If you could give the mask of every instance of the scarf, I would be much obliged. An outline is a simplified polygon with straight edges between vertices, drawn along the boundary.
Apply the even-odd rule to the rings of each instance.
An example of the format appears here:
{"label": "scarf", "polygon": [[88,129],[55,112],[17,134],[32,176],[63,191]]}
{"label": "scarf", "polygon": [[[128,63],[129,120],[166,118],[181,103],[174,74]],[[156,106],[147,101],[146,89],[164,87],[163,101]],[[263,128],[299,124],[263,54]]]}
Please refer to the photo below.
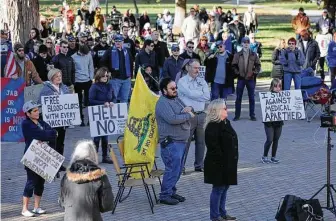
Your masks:
{"label": "scarf", "polygon": [[[119,70],[120,65],[119,62],[119,56],[118,49],[115,47],[113,47],[111,51],[112,54],[111,57],[112,68],[115,70]],[[127,50],[123,48],[122,50],[124,53],[125,58],[126,76],[129,77],[131,76],[130,57]]]}

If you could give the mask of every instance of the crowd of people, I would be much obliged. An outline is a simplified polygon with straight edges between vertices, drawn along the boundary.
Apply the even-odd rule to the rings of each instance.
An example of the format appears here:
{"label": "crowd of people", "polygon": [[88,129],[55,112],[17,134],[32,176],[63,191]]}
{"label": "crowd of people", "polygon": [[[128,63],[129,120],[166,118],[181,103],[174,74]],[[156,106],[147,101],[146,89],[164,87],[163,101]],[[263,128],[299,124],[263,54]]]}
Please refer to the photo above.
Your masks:
{"label": "crowd of people", "polygon": [[[61,29],[60,33],[54,33],[44,19],[40,28],[33,28],[30,32],[28,41],[24,44],[16,42],[12,48],[8,29],[1,29],[1,69],[2,77],[23,78],[27,86],[44,83],[41,96],[78,93],[82,128],[90,124],[84,118],[85,107],[96,105],[112,106],[117,102],[128,103],[132,92],[132,78],[142,74],[149,88],[155,93],[161,95],[156,105],[156,118],[158,126],[161,155],[165,168],[159,201],[164,204],[175,205],[186,200],[183,196],[177,194],[176,185],[183,171],[191,141],[195,139],[195,154],[194,171],[204,172],[205,182],[213,185],[210,201],[210,219],[215,221],[236,220],[227,213],[225,207],[226,196],[229,185],[237,185],[238,137],[229,120],[225,101],[229,95],[236,93],[234,121],[240,120],[243,95],[246,86],[249,102],[249,116],[251,121],[257,121],[255,110],[255,91],[258,75],[261,71],[262,44],[257,39],[259,20],[251,5],[244,14],[239,14],[235,8],[224,13],[222,6],[215,6],[210,12],[196,5],[191,8],[181,27],[181,32],[177,39],[172,32],[173,17],[168,10],[158,15],[155,22],[151,21],[146,11],[137,20],[129,8],[123,16],[114,5],[108,19],[102,15],[100,6],[88,11],[86,4],[82,4],[76,16],[67,4],[60,10],[63,17],[53,29],[57,27]],[[301,88],[300,72],[310,67],[314,72],[318,68],[321,78],[325,78],[324,65],[326,60],[333,84],[336,73],[336,36],[334,23],[327,15],[328,11],[324,10],[316,25],[317,36],[314,41],[311,23],[301,7],[298,14],[293,19],[292,24],[296,37],[281,39],[272,56],[273,69],[271,75],[273,79],[269,91],[276,93],[282,90],[289,90],[293,78],[295,90]],[[112,164],[112,160],[107,156],[108,136],[103,136],[79,143],[75,149],[68,170],[63,165],[59,171],[66,171],[61,183],[60,203],[65,209],[65,220],[79,220],[83,217],[100,216],[100,212],[111,210],[113,203],[113,194],[105,171],[98,166],[98,147],[102,147],[102,162]],[[66,127],[52,128],[40,118],[39,104],[29,101],[22,107],[27,117],[22,126],[26,144],[25,152],[34,138],[48,143],[63,156]],[[27,181],[23,196],[22,216],[46,213],[39,207],[45,181],[27,167]],[[262,163],[280,163],[276,156],[283,121],[265,123],[266,140],[261,159]],[[8,77],[9,64],[6,59],[11,51],[14,55],[16,70]],[[34,209],[31,213],[28,209],[28,203],[34,192],[35,198]],[[93,214],[80,213],[80,218],[78,210],[95,207]],[[78,191],[89,192],[93,199],[86,199]],[[83,201],[83,207],[71,207],[76,200]],[[201,66],[205,66],[205,76],[199,76]],[[271,159],[267,156],[272,144]]]}

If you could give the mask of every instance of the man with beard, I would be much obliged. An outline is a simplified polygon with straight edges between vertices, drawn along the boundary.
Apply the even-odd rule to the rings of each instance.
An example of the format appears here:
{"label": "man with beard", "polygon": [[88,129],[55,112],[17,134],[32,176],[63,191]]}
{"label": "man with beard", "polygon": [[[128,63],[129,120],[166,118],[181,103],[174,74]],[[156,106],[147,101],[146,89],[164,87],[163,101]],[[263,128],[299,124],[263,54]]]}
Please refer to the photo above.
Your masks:
{"label": "man with beard", "polygon": [[85,32],[80,32],[77,37],[78,37],[78,44],[81,45],[85,45],[87,44],[88,36]]}
{"label": "man with beard", "polygon": [[93,57],[94,67],[97,68],[99,67],[99,64],[100,60],[103,56],[106,50],[107,50],[111,47],[107,44],[107,35],[104,31],[101,35],[100,43],[93,47],[94,56]]}
{"label": "man with beard", "polygon": [[26,85],[26,86],[30,86],[33,81],[35,84],[39,84],[43,83],[43,82],[39,76],[32,61],[28,60],[25,55],[24,50],[24,46],[20,43],[15,43],[14,48],[16,67],[15,74],[11,77],[14,79],[20,78],[24,78]]}
{"label": "man with beard", "polygon": [[160,204],[174,205],[185,201],[185,197],[176,194],[176,185],[182,172],[183,165],[182,161],[190,131],[190,119],[195,117],[191,107],[187,107],[177,96],[177,87],[175,82],[169,78],[163,78],[160,83],[160,89],[162,93],[156,105],[156,111],[155,111],[158,128],[159,140],[161,147],[161,156],[165,166],[165,170],[162,183],[160,197]]}
{"label": "man with beard", "polygon": [[78,51],[78,44],[77,46],[75,37],[73,37],[72,35],[68,37],[68,49],[67,56],[71,57],[74,54]]}

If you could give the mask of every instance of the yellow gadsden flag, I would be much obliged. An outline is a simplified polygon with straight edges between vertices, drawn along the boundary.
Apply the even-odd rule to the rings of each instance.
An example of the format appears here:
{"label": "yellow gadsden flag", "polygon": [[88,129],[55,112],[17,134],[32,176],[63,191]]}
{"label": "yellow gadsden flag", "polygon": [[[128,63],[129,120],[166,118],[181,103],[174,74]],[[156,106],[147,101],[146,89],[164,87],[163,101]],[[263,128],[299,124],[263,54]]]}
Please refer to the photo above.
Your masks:
{"label": "yellow gadsden flag", "polygon": [[132,93],[129,110],[127,122],[124,135],[124,153],[125,163],[132,163],[149,162],[149,172],[152,169],[154,162],[158,140],[158,131],[157,124],[155,116],[155,107],[158,100],[159,96],[152,92],[148,87],[141,73],[138,73],[137,75],[134,89]]}

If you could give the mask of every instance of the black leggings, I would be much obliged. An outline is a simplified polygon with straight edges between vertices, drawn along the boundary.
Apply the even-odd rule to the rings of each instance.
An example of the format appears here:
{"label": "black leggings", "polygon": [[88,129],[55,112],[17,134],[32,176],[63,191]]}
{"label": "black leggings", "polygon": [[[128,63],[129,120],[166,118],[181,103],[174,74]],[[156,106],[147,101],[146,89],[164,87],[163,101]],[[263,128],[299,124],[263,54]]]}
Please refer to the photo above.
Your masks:
{"label": "black leggings", "polygon": [[319,59],[319,63],[320,73],[321,79],[323,79],[324,81],[325,76],[324,71],[325,57],[320,57]]}
{"label": "black leggings", "polygon": [[57,128],[53,128],[57,131],[58,135],[56,139],[56,151],[62,155],[63,155],[64,151],[64,145],[65,135],[66,131],[64,127],[55,127]]}
{"label": "black leggings", "polygon": [[79,82],[75,83],[74,87],[75,91],[78,95],[79,100],[80,112],[82,122],[84,121],[83,106],[83,90],[84,92],[84,106],[88,106],[89,104],[89,90],[92,84],[92,82],[91,80],[87,82]]}
{"label": "black leggings", "polygon": [[267,157],[268,155],[268,154],[271,144],[272,146],[272,157],[275,157],[276,155],[277,150],[278,146],[278,142],[281,135],[282,130],[282,126],[269,126],[264,125],[265,130],[267,139],[264,145],[264,155],[262,156]]}

